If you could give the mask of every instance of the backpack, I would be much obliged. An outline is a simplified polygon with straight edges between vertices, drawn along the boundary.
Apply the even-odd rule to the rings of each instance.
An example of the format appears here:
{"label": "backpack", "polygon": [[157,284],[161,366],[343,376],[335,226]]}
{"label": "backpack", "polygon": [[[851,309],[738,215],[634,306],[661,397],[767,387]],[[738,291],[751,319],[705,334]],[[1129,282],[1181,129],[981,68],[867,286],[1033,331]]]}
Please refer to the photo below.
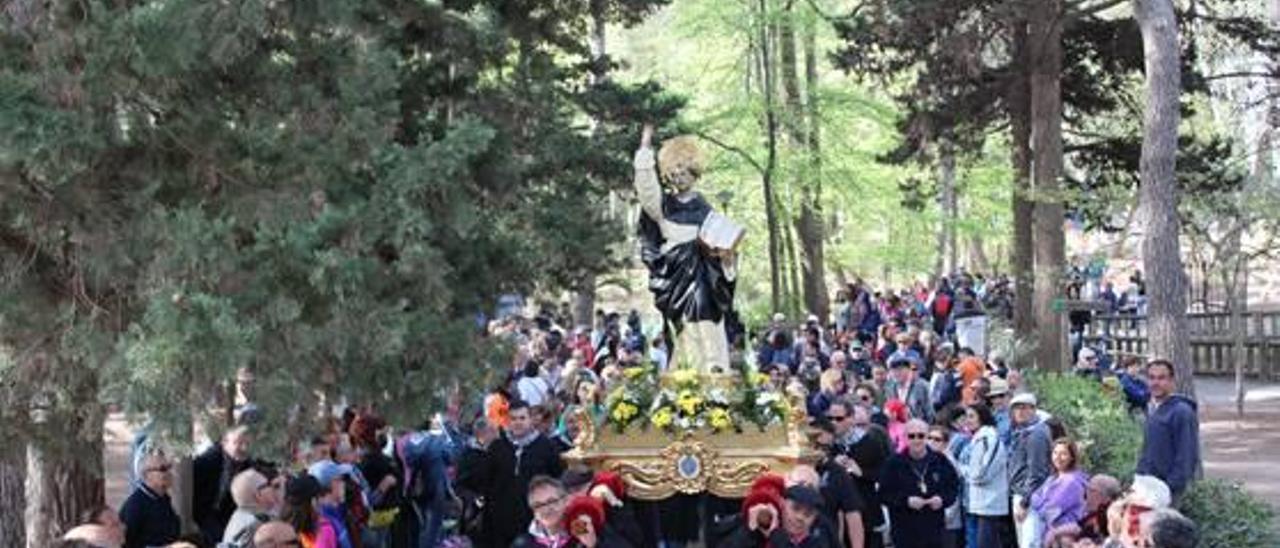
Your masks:
{"label": "backpack", "polygon": [[932,314],[937,318],[941,318],[949,316],[951,312],[953,304],[951,297],[945,293],[939,292],[935,297],[932,306]]}

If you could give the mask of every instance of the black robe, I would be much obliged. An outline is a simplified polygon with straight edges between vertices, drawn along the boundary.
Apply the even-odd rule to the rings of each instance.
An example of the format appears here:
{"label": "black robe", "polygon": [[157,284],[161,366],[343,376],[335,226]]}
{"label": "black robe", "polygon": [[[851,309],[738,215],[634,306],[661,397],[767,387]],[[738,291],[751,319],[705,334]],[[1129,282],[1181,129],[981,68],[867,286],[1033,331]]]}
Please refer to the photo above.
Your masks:
{"label": "black robe", "polygon": [[[905,454],[896,454],[886,463],[881,476],[881,490],[883,503],[889,509],[892,526],[891,534],[896,548],[940,548],[945,545],[943,539],[946,534],[944,510],[955,502],[959,488],[959,478],[954,467],[945,456],[928,449],[924,457],[918,461]],[[942,506],[936,510],[925,507],[915,511],[906,504],[909,497],[931,498],[936,495],[942,499]]]}
{"label": "black robe", "polygon": [[[663,253],[662,248],[664,241],[658,223],[642,211],[639,227],[642,260],[649,269],[650,279],[649,287],[655,298],[655,304],[675,332],[680,332],[685,321],[722,321],[731,313],[735,284],[726,276],[721,259],[715,256],[696,239],[675,246]],[[662,206],[664,218],[671,223],[700,227],[712,210],[710,205],[699,193],[685,203],[670,194],[664,194]]]}
{"label": "black robe", "polygon": [[530,526],[533,516],[527,501],[528,485],[533,477],[541,475],[558,478],[564,470],[560,455],[552,441],[541,433],[535,440],[518,452],[516,446],[505,434],[490,444],[487,453],[480,461],[483,471],[466,480],[472,485],[483,485],[486,502],[483,518],[485,532],[489,534],[490,546],[507,547]]}

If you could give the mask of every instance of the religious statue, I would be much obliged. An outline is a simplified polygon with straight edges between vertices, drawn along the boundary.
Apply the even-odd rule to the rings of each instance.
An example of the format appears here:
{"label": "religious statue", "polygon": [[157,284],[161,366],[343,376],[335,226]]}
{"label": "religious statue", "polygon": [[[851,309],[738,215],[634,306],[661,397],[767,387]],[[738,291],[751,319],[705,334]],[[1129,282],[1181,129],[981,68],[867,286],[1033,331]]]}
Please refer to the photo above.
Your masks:
{"label": "religious statue", "polygon": [[[736,248],[746,232],[743,228],[714,210],[705,198],[692,189],[704,170],[703,158],[693,136],[679,136],[664,142],[657,156],[657,170],[651,142],[654,127],[645,124],[634,162],[634,184],[642,211],[639,227],[643,261],[650,273],[650,289],[663,316],[666,338],[674,347],[669,363],[680,365],[689,364],[703,373],[729,373],[729,348],[724,322],[732,311],[736,276]],[[659,183],[659,172],[667,190]]]}

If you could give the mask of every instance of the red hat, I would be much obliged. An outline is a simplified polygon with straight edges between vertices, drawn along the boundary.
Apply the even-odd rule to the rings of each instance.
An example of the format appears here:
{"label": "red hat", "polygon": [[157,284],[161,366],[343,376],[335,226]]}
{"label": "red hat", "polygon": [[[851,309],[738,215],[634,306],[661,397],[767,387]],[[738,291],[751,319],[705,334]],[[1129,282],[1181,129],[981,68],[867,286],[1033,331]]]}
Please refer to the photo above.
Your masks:
{"label": "red hat", "polygon": [[907,405],[900,400],[894,399],[885,403],[885,413],[892,419],[901,422],[906,422],[909,418],[909,411]]}
{"label": "red hat", "polygon": [[582,515],[588,516],[597,535],[603,534],[605,522],[605,510],[602,502],[595,498],[588,495],[576,495],[570,500],[565,509],[562,519],[562,524],[565,530],[572,530],[571,524]]}
{"label": "red hat", "polygon": [[603,485],[611,491],[616,498],[623,499],[626,495],[626,486],[621,476],[613,472],[601,471],[596,473],[588,491],[589,492],[597,486]]}
{"label": "red hat", "polygon": [[770,473],[766,473],[757,478],[750,487],[749,493],[765,489],[772,490],[779,498],[785,492],[786,486],[785,480],[781,475]]}
{"label": "red hat", "polygon": [[780,494],[768,487],[760,489],[752,489],[744,500],[741,509],[743,523],[748,523],[750,520],[749,512],[752,507],[762,504],[767,504],[772,506],[780,517],[783,511],[783,500]]}

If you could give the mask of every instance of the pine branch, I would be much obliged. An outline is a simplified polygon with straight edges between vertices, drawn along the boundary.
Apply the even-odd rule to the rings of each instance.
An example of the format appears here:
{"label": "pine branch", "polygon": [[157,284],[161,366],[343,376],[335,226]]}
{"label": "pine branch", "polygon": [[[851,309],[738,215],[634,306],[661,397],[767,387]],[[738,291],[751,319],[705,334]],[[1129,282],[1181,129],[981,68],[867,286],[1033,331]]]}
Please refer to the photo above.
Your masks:
{"label": "pine branch", "polygon": [[731,152],[741,157],[762,175],[766,173],[765,168],[747,152],[741,148],[726,143],[701,131],[695,131],[695,135],[717,146],[726,151]]}

